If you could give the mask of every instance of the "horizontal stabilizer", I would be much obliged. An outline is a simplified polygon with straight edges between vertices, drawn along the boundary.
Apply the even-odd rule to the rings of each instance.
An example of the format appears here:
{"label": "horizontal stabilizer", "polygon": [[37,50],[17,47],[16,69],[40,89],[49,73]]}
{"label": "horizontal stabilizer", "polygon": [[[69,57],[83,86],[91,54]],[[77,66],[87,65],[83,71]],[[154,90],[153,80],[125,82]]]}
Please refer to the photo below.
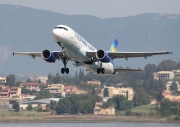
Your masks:
{"label": "horizontal stabilizer", "polygon": [[113,69],[117,72],[124,72],[137,71],[143,71],[140,69],[128,69],[116,68],[118,69]]}

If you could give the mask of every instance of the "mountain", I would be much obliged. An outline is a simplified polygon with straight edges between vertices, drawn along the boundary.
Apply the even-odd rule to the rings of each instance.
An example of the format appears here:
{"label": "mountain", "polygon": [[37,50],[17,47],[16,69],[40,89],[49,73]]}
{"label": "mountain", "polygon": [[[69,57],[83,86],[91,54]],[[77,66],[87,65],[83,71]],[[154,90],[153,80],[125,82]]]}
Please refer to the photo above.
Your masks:
{"label": "mountain", "polygon": [[[138,68],[138,67],[143,68],[147,63],[157,64],[165,59],[169,59],[179,61],[180,55],[180,15],[170,14],[162,14],[150,13],[127,17],[113,18],[102,19],[94,16],[84,15],[66,15],[49,11],[33,9],[33,8],[26,7],[14,5],[6,5],[0,4],[0,74],[26,74],[26,75],[30,72],[36,73],[39,75],[46,75],[50,72],[53,73],[60,72],[60,70],[63,65],[61,61],[58,61],[54,64],[50,64],[39,58],[33,59],[29,57],[25,56],[21,56],[15,55],[13,58],[12,53],[14,51],[43,51],[44,49],[55,50],[61,50],[52,38],[51,32],[54,27],[59,24],[64,24],[69,26],[72,28],[90,43],[98,49],[103,49],[108,50],[112,42],[115,38],[119,40],[118,50],[123,51],[160,51],[165,50],[174,52],[173,55],[169,55],[157,56],[150,57],[146,60],[143,58],[136,58],[125,60],[124,59],[116,60],[116,66],[121,66],[125,67]],[[72,74],[75,74],[75,70],[71,62],[69,62],[68,65],[70,67]]]}

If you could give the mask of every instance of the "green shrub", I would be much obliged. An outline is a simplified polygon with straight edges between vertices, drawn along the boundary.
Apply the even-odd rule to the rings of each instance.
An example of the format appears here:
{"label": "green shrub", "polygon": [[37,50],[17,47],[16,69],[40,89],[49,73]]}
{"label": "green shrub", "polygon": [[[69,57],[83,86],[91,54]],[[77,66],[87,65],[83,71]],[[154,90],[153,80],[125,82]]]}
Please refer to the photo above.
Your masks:
{"label": "green shrub", "polygon": [[131,116],[133,114],[131,110],[127,110],[126,112],[125,110],[125,115],[127,116]]}
{"label": "green shrub", "polygon": [[179,121],[180,119],[180,117],[179,116],[175,116],[174,121]]}

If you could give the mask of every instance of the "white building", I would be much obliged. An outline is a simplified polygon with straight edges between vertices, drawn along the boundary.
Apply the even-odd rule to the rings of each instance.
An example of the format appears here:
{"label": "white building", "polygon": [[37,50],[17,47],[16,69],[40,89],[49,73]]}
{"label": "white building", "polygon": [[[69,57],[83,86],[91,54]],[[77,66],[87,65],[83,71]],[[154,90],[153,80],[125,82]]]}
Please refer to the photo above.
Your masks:
{"label": "white building", "polygon": [[157,79],[160,80],[166,80],[173,79],[175,75],[174,74],[173,72],[169,71],[161,71],[157,72]]}
{"label": "white building", "polygon": [[5,83],[6,83],[6,78],[4,77],[0,77],[0,82]]}

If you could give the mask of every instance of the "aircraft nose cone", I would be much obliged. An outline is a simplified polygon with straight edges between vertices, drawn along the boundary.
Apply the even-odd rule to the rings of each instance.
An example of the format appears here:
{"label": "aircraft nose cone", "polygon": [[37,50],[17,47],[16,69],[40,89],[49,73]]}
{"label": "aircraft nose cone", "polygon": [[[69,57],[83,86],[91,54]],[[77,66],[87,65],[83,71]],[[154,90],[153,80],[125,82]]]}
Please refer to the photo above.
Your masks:
{"label": "aircraft nose cone", "polygon": [[55,41],[59,40],[58,39],[58,30],[57,29],[53,29],[52,31],[52,35]]}

